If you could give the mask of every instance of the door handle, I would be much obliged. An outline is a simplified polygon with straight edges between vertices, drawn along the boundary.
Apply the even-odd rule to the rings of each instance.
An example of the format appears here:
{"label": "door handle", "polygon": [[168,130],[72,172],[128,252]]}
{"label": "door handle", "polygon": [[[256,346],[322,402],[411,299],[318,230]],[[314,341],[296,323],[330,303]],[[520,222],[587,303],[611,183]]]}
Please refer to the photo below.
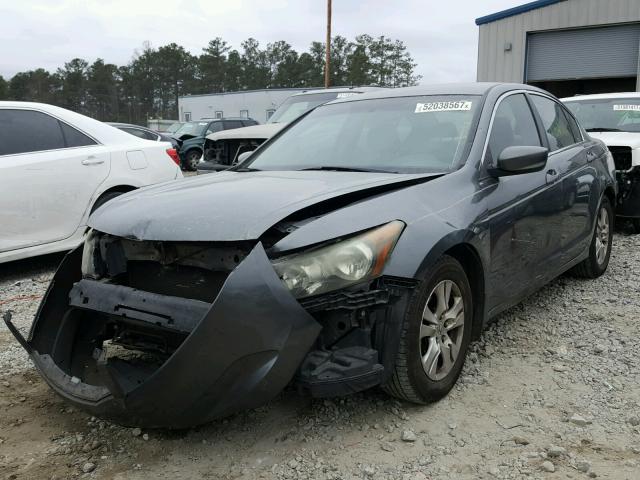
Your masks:
{"label": "door handle", "polygon": [[96,157],[94,156],[90,156],[85,159],[81,161],[82,165],[88,166],[95,165],[103,164],[105,160]]}
{"label": "door handle", "polygon": [[558,173],[555,169],[549,169],[546,173],[546,184],[550,184],[554,182],[558,179],[559,174]]}

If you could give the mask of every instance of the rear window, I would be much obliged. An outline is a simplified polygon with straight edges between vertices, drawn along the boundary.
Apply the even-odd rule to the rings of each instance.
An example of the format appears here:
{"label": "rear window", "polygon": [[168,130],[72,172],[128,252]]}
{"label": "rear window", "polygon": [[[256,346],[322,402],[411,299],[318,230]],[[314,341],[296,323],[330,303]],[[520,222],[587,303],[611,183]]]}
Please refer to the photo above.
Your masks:
{"label": "rear window", "polygon": [[554,101],[545,97],[538,95],[531,95],[531,98],[540,116],[549,143],[550,151],[558,150],[569,146],[579,142],[579,140],[575,138],[574,133],[565,114],[561,105]]}
{"label": "rear window", "polygon": [[95,141],[86,135],[74,128],[64,122],[60,122],[61,127],[65,138],[67,147],[78,147],[85,146],[94,145],[97,143]]}

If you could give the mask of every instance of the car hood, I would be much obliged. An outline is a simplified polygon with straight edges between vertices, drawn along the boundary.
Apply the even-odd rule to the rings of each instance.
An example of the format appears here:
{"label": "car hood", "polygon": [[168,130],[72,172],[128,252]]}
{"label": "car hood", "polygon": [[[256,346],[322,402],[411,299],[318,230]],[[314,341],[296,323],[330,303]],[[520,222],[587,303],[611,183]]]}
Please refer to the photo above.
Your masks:
{"label": "car hood", "polygon": [[226,130],[208,135],[207,139],[214,141],[223,140],[252,139],[267,139],[271,137],[287,125],[284,123],[273,123],[271,124],[255,125],[241,128]]}
{"label": "car hood", "polygon": [[589,135],[594,138],[603,141],[608,146],[628,146],[634,149],[636,148],[640,148],[640,133],[626,132],[589,132]]}
{"label": "car hood", "polygon": [[306,171],[268,172],[227,172],[191,178],[146,188],[120,196],[97,210],[89,219],[89,226],[105,233],[138,240],[177,241],[229,241],[256,240],[268,229],[288,216],[305,208],[329,201],[334,209],[370,196],[427,181],[442,174],[391,174],[360,172]]}

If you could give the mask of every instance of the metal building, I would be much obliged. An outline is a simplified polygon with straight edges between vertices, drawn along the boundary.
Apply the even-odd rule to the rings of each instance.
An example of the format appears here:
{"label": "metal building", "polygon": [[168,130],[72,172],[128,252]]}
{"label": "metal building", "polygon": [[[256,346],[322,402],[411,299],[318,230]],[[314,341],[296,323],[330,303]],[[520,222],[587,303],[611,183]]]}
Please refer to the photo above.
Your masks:
{"label": "metal building", "polygon": [[182,96],[178,98],[179,117],[180,121],[199,120],[203,118],[212,118],[235,117],[252,118],[263,124],[281,103],[291,95],[307,90],[309,88],[280,88],[273,89],[252,90],[211,94]]}
{"label": "metal building", "polygon": [[523,82],[541,87],[559,96],[582,94],[640,90],[639,61],[640,29],[640,0],[538,0],[476,19],[479,30],[477,81]]}

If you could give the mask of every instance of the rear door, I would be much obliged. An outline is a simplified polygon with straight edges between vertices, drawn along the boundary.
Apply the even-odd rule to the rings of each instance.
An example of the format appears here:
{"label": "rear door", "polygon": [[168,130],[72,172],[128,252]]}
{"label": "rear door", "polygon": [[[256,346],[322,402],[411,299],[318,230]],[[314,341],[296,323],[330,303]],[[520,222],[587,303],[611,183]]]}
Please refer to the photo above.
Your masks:
{"label": "rear door", "polygon": [[110,156],[106,148],[84,133],[44,112],[34,110],[5,108],[0,110],[0,206],[0,252],[58,241],[72,236],[80,226],[83,217],[97,188],[109,174]]}
{"label": "rear door", "polygon": [[543,128],[550,153],[547,167],[557,175],[557,181],[562,185],[562,213],[559,228],[559,243],[554,247],[550,261],[561,271],[563,266],[584,251],[590,241],[593,212],[598,200],[591,197],[597,177],[597,173],[591,162],[598,156],[590,142],[586,142],[573,116],[557,101],[544,95],[531,93],[530,98]]}

